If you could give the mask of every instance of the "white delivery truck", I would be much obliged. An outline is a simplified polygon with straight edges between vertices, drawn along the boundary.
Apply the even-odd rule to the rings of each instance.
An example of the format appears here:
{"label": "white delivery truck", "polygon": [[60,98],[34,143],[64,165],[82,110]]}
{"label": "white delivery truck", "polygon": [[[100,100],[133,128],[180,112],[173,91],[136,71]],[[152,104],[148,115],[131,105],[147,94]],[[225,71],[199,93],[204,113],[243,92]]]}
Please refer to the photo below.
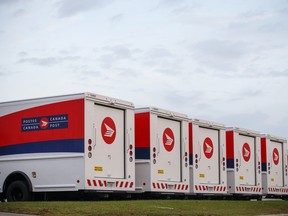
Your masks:
{"label": "white delivery truck", "polygon": [[156,192],[161,193],[189,193],[189,186],[188,135],[188,118],[186,115],[173,112],[153,107],[149,107],[147,108],[140,108],[135,110],[135,122],[136,170],[136,191],[152,193]]}
{"label": "white delivery truck", "polygon": [[260,133],[255,131],[239,128],[227,128],[226,135],[227,170],[228,188],[228,193],[235,196],[235,197],[244,196],[259,198],[259,200],[262,196],[262,189],[261,166],[260,137]]}
{"label": "white delivery truck", "polygon": [[134,122],[134,107],[132,103],[125,101],[90,93],[76,94],[0,103],[0,194],[9,201],[17,201],[30,200],[33,192],[93,191],[111,192],[120,191],[135,191]]}
{"label": "white delivery truck", "polygon": [[202,194],[219,195],[223,195],[227,194],[227,181],[226,158],[226,137],[225,135],[226,129],[224,125],[218,123],[196,119],[193,119],[189,124],[189,152],[190,174],[190,192],[193,194]]}
{"label": "white delivery truck", "polygon": [[261,138],[261,151],[262,173],[263,194],[267,197],[288,197],[288,176],[287,168],[288,164],[287,151],[286,152],[287,146],[287,139],[271,135],[263,135]]}

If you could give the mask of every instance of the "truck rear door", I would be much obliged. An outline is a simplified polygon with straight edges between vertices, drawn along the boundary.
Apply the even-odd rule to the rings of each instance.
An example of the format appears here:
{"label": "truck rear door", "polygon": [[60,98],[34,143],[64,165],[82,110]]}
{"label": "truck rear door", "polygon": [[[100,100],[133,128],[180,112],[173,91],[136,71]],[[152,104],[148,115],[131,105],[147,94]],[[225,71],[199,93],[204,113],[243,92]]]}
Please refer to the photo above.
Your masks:
{"label": "truck rear door", "polygon": [[220,168],[219,149],[219,139],[220,141],[219,134],[219,130],[211,129],[203,127],[199,127],[199,142],[197,143],[199,151],[198,168],[199,174],[200,175],[196,177],[199,179],[199,183],[210,184],[219,184],[220,180],[220,173],[219,166]]}
{"label": "truck rear door", "polygon": [[93,158],[95,166],[94,169],[95,173],[95,177],[112,178],[125,178],[124,159],[125,155],[124,148],[124,117],[125,113],[123,110],[100,105],[94,105],[94,119],[93,128],[95,136],[95,143],[93,147],[94,148],[93,152],[94,152]]}
{"label": "truck rear door", "polygon": [[254,137],[247,136],[245,135],[239,134],[239,140],[236,146],[237,150],[238,158],[238,162],[235,163],[239,163],[239,175],[240,185],[255,186],[256,184],[256,171],[255,160],[256,154],[255,150],[256,146],[256,142]]}
{"label": "truck rear door", "polygon": [[181,153],[181,124],[179,121],[175,121],[170,119],[166,119],[159,116],[157,120],[158,125],[157,140],[159,146],[158,159],[158,180],[177,182],[181,181],[181,159],[180,161]]}
{"label": "truck rear door", "polygon": [[283,187],[284,185],[283,172],[284,174],[283,163],[283,144],[279,142],[273,141],[271,139],[270,145],[267,145],[267,152],[268,166],[269,168],[270,166],[270,170],[268,170],[268,174],[270,172],[269,178],[268,181],[270,181],[270,186],[273,187]]}

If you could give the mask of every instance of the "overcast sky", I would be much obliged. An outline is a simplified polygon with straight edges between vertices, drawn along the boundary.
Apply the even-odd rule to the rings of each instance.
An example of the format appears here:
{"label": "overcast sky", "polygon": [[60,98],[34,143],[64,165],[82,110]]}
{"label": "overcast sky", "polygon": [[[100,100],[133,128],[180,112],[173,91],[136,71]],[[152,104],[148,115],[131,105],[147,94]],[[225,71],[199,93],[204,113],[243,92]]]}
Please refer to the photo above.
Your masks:
{"label": "overcast sky", "polygon": [[83,92],[87,91],[130,101],[137,107],[154,106],[186,114],[191,118],[199,118],[218,122],[226,125],[246,128],[288,138],[288,0],[144,0],[50,0],[0,0],[0,102],[6,101]]}

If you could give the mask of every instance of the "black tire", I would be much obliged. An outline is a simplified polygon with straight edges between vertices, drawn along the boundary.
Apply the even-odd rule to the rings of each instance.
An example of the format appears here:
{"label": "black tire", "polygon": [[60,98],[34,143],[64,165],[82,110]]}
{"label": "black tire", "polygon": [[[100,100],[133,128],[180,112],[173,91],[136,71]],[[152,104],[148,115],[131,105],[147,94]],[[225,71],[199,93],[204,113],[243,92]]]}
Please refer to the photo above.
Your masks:
{"label": "black tire", "polygon": [[262,201],[262,196],[258,196],[257,199],[257,201]]}
{"label": "black tire", "polygon": [[28,187],[26,183],[22,181],[14,181],[8,186],[6,195],[7,197],[7,201],[10,202],[28,201],[32,200],[31,199],[31,194],[29,191]]}
{"label": "black tire", "polygon": [[0,193],[0,202],[4,202],[4,198],[2,193]]}

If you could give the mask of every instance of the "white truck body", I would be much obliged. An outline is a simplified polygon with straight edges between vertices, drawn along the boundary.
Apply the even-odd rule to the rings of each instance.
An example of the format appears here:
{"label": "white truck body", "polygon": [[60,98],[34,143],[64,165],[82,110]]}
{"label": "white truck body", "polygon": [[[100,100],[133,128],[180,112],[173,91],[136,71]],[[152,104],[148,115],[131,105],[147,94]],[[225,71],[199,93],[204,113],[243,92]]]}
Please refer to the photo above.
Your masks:
{"label": "white truck body", "polygon": [[228,128],[226,132],[227,166],[228,192],[229,194],[248,195],[262,195],[261,163],[260,142],[260,133],[255,131],[239,128]]}
{"label": "white truck body", "polygon": [[261,154],[262,170],[262,174],[263,194],[267,196],[272,195],[288,195],[288,178],[287,174],[288,158],[286,148],[287,150],[287,141],[285,138],[269,135],[263,135],[261,138]]}
{"label": "white truck body", "polygon": [[31,192],[77,191],[81,190],[98,191],[135,191],[134,124],[134,107],[132,103],[125,101],[90,93],[77,94],[51,97],[0,103],[0,193],[6,193],[10,184],[18,178],[26,183]]}
{"label": "white truck body", "polygon": [[153,107],[135,109],[135,133],[136,155],[136,190],[140,192],[180,193],[189,193],[189,177],[188,154],[188,119],[186,115],[181,114]]}
{"label": "white truck body", "polygon": [[194,119],[189,124],[189,128],[190,146],[189,150],[190,160],[190,192],[194,194],[227,194],[227,181],[226,158],[226,138],[225,134],[226,130],[225,126],[222,124],[202,120]]}

